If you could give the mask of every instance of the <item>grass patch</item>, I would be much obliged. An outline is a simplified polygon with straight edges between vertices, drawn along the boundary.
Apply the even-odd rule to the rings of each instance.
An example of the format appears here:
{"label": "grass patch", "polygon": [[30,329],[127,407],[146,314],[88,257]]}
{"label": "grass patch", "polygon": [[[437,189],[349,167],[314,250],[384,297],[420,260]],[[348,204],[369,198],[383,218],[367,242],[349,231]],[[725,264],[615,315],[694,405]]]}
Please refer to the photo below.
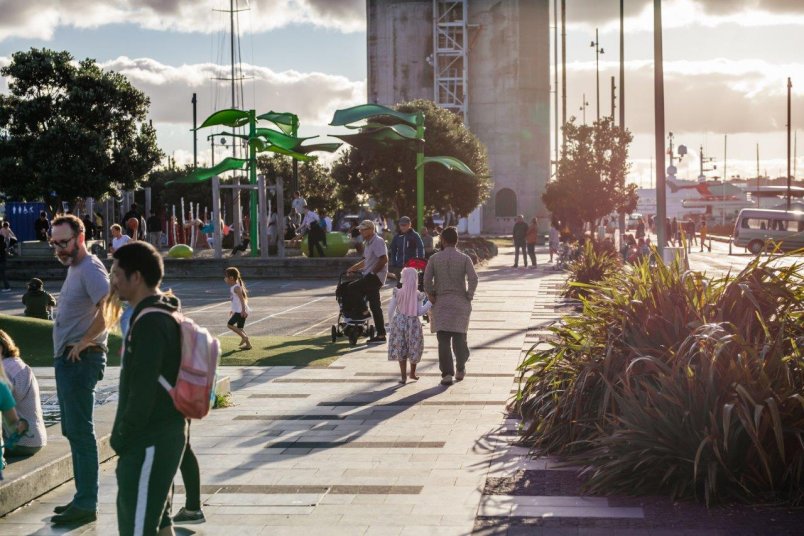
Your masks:
{"label": "grass patch", "polygon": [[238,346],[240,338],[226,336],[220,338],[222,350],[221,365],[246,366],[300,366],[325,367],[331,364],[339,357],[348,353],[351,349],[345,339],[333,344],[329,336],[316,337],[268,336],[250,336],[252,350],[240,350]]}
{"label": "grass patch", "polygon": [[[21,316],[0,315],[0,328],[8,333],[20,349],[21,358],[30,366],[52,366],[53,362],[52,321],[38,319]],[[120,358],[121,338],[119,334],[109,334],[109,349],[107,366],[120,366]]]}
{"label": "grass patch", "polygon": [[231,393],[225,394],[216,394],[213,409],[217,409],[230,407],[234,406],[234,402],[232,400]]}

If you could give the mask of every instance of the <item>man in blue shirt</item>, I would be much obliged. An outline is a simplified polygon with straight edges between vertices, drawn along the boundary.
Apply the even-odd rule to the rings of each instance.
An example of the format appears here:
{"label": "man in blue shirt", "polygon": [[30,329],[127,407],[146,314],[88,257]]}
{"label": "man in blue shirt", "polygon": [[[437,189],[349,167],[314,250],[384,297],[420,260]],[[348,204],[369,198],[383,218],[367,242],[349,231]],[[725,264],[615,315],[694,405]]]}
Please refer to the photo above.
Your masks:
{"label": "man in blue shirt", "polygon": [[424,258],[424,245],[421,237],[416,231],[412,229],[411,220],[408,216],[402,216],[398,222],[399,232],[392,240],[389,253],[389,270],[398,277],[404,267],[406,262],[413,258]]}

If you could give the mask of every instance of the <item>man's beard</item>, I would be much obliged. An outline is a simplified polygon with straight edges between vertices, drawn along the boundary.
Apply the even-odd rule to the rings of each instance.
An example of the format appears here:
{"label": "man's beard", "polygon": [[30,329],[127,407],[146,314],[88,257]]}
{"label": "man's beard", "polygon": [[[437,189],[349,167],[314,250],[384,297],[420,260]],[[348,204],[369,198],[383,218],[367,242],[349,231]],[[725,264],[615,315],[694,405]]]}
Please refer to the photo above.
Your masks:
{"label": "man's beard", "polygon": [[56,256],[58,261],[63,265],[68,267],[72,265],[77,257],[78,253],[78,248],[75,248],[71,253],[67,254],[61,254],[57,253]]}

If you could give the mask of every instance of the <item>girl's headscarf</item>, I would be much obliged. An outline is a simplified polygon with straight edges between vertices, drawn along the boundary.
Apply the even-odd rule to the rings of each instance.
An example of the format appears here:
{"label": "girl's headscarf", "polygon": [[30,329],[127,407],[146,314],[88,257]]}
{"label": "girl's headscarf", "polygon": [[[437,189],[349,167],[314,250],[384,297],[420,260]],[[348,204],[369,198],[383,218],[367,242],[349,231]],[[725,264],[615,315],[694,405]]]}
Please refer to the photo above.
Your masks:
{"label": "girl's headscarf", "polygon": [[407,316],[417,316],[418,308],[418,272],[413,268],[407,267],[402,270],[401,275],[402,287],[397,291],[396,302],[396,307],[399,312]]}

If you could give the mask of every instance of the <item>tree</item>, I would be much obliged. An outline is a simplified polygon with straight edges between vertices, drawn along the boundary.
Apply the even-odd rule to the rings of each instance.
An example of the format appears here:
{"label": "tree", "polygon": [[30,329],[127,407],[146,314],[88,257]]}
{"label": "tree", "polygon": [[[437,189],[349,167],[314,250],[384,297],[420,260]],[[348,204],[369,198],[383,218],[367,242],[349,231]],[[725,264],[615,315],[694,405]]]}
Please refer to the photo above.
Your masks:
{"label": "tree", "polygon": [[[299,190],[309,206],[316,211],[325,210],[331,217],[340,207],[339,199],[334,195],[337,184],[329,169],[317,160],[306,162],[301,162],[298,167]],[[287,190],[292,174],[292,160],[286,156],[278,155],[264,155],[258,155],[257,162],[258,173],[265,175],[268,185],[275,185],[277,177],[283,177],[285,189],[284,195],[286,214],[289,209],[292,196],[292,192]]]}
{"label": "tree", "polygon": [[0,69],[0,74],[9,78],[9,94],[0,96],[0,160],[0,187],[7,197],[26,200],[44,199],[50,206],[56,206],[60,200],[70,200],[88,196],[100,198],[119,189],[133,189],[164,156],[156,144],[155,130],[145,121],[150,100],[121,74],[103,71],[93,59],[85,59],[76,65],[70,53],[33,48],[29,51],[13,53],[11,64]]}
{"label": "tree", "polygon": [[553,218],[569,225],[571,229],[580,229],[585,222],[593,225],[595,221],[614,212],[631,213],[637,205],[636,184],[625,184],[625,178],[630,167],[628,160],[628,146],[632,140],[631,132],[615,126],[609,117],[602,118],[591,126],[576,124],[574,117],[563,126],[567,141],[566,150],[559,161],[557,180],[548,183],[542,199]]}
{"label": "tree", "polygon": [[[423,112],[425,116],[425,155],[453,156],[467,164],[477,174],[473,177],[435,165],[428,165],[425,174],[425,212],[442,210],[450,203],[457,214],[466,215],[487,199],[491,188],[486,148],[463,124],[459,116],[436,106],[434,102],[427,100],[416,100],[394,106],[396,110],[407,113]],[[416,149],[401,142],[394,142],[386,145],[348,149],[333,166],[332,174],[337,184],[337,195],[344,207],[355,210],[367,196],[376,201],[378,212],[415,216],[416,192]],[[392,124],[397,121],[391,120],[387,124]]]}

